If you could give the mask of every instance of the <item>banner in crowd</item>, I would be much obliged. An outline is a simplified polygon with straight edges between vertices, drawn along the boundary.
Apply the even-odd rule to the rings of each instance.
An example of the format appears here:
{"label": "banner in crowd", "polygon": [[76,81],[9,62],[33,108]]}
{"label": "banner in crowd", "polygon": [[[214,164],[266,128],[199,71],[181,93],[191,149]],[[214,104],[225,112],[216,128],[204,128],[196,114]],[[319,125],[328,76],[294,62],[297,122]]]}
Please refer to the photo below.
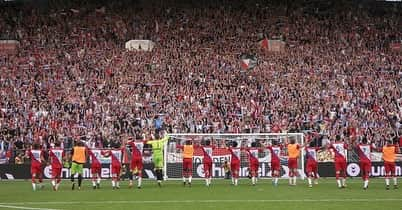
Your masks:
{"label": "banner in crowd", "polygon": [[[322,151],[318,151],[317,154],[318,162],[333,162],[334,160],[334,153],[332,153],[328,150],[324,150]],[[371,160],[374,162],[381,162],[383,161],[382,157],[382,153],[380,152],[372,152],[371,155]],[[402,162],[402,154],[396,154],[396,161],[398,161]]]}
{"label": "banner in crowd", "polygon": [[125,47],[127,50],[134,51],[152,51],[155,45],[155,43],[149,40],[130,40],[125,43]]}
{"label": "banner in crowd", "polygon": [[[31,179],[30,170],[30,165],[28,164],[17,165],[11,164],[0,165],[0,179]],[[182,163],[167,163],[167,174],[168,178],[173,178],[177,179],[182,177]],[[320,177],[335,177],[334,163],[319,163],[318,172]],[[372,162],[371,176],[376,177],[385,177],[385,170],[382,162]],[[359,177],[361,170],[358,163],[348,163],[347,170],[347,175],[350,177]],[[266,163],[260,163],[259,172],[259,177],[264,178],[270,178],[271,174],[270,163],[264,162]],[[213,164],[212,173],[214,178],[225,178],[225,170],[222,166],[222,164]],[[153,169],[153,164],[144,164],[143,177],[146,178],[155,179],[156,175]],[[193,163],[193,178],[202,178],[204,175],[203,168],[203,164],[199,163]],[[111,173],[110,164],[102,164],[102,168],[101,172],[102,178],[111,178]],[[248,176],[248,164],[246,163],[241,164],[239,176],[244,178]],[[289,170],[287,166],[287,163],[283,162],[281,172],[282,178],[287,178]],[[87,179],[91,177],[90,168],[89,164],[84,166],[83,177]],[[44,179],[51,179],[51,166],[46,166],[44,169]],[[396,162],[396,176],[402,176],[402,162]],[[62,173],[62,178],[66,179],[70,177],[70,169],[66,168],[63,168]],[[129,173],[128,166],[123,167],[127,169],[123,171],[123,177],[127,178]],[[305,173],[299,169],[299,172],[304,179],[305,177]]]}
{"label": "banner in crowd", "polygon": [[255,55],[247,54],[243,53],[240,57],[240,65],[243,70],[249,70],[254,68],[257,64],[257,57]]}
{"label": "banner in crowd", "polygon": [[402,45],[400,42],[393,42],[395,43],[390,43],[390,49],[397,52],[402,52],[401,44]]}
{"label": "banner in crowd", "polygon": [[17,53],[18,48],[20,44],[20,42],[16,40],[0,40],[0,54],[4,54],[2,53],[9,54],[13,54]]}
{"label": "banner in crowd", "polygon": [[283,52],[285,49],[285,42],[280,40],[270,40],[266,38],[265,38],[261,40],[260,39],[259,44],[262,49],[265,49],[272,52]]}

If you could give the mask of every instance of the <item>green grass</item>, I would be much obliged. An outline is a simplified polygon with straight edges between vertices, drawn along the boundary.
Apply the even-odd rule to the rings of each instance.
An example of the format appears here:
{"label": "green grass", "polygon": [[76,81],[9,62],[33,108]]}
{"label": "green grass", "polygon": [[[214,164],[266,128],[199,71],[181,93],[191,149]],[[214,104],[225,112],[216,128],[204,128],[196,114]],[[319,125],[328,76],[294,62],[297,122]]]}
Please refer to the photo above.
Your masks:
{"label": "green grass", "polygon": [[362,181],[358,179],[349,179],[347,189],[337,189],[334,179],[321,179],[319,184],[309,189],[304,181],[298,180],[298,186],[292,187],[287,185],[287,180],[280,180],[279,187],[273,187],[270,180],[260,180],[257,186],[250,186],[250,180],[243,179],[237,187],[229,185],[229,180],[213,180],[213,185],[208,188],[204,186],[204,182],[199,180],[193,182],[192,188],[184,187],[180,181],[166,181],[162,188],[157,187],[156,183],[152,181],[145,181],[142,189],[128,189],[127,181],[123,182],[120,190],[112,190],[110,180],[103,180],[100,190],[93,190],[90,186],[90,181],[85,180],[83,188],[79,191],[72,191],[69,182],[64,180],[59,191],[55,192],[51,190],[50,183],[46,181],[45,189],[33,192],[29,181],[0,181],[0,209],[16,208],[21,207],[28,209],[72,209],[76,210],[87,209],[111,209],[115,210],[122,209],[182,209],[186,210],[211,209],[247,209],[251,210],[258,209],[292,209],[325,210],[368,209],[402,209],[402,189],[385,191],[384,179],[371,179],[369,189],[365,191],[362,188]]}

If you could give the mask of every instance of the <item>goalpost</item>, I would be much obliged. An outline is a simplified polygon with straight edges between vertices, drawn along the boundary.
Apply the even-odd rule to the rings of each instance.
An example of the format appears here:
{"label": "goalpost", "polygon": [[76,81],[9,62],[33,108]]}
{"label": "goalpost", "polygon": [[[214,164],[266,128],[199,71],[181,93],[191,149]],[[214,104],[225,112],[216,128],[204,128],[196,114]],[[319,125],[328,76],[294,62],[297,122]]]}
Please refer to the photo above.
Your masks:
{"label": "goalpost", "polygon": [[[259,178],[271,178],[271,173],[270,166],[271,156],[268,149],[265,149],[264,145],[271,144],[275,141],[282,145],[281,164],[282,168],[281,173],[281,178],[287,178],[289,170],[287,166],[287,150],[285,144],[287,142],[292,138],[300,145],[304,144],[304,133],[241,133],[237,134],[231,133],[211,133],[207,134],[201,133],[171,133],[167,134],[170,138],[167,144],[164,148],[164,175],[165,179],[180,179],[182,176],[182,151],[176,148],[177,145],[184,145],[186,140],[190,140],[197,145],[205,145],[205,141],[209,140],[214,147],[213,154],[213,178],[224,178],[225,174],[222,166],[226,161],[230,164],[230,160],[231,156],[226,147],[231,145],[231,142],[237,142],[238,147],[245,148],[250,147],[252,142],[256,142],[258,147],[264,147],[259,154],[259,159],[260,165],[258,174]],[[193,178],[203,178],[204,174],[202,161],[203,157],[201,149],[197,148],[194,152],[193,163]],[[248,160],[246,152],[241,152],[241,165],[239,174],[241,179],[248,177]],[[301,148],[301,153],[299,159],[298,170],[300,179],[305,179],[304,167],[304,157],[305,151]]]}

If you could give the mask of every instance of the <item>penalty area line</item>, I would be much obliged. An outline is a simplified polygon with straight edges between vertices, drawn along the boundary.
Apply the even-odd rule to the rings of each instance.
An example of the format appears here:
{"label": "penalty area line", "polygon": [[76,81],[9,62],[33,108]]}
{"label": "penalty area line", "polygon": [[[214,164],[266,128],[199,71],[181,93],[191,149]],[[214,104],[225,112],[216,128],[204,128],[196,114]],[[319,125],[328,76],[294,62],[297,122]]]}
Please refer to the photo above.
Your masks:
{"label": "penalty area line", "polygon": [[57,210],[57,209],[41,208],[36,208],[30,207],[20,206],[6,205],[0,204],[0,208],[18,209],[36,210]]}
{"label": "penalty area line", "polygon": [[[255,200],[146,200],[138,201],[134,200],[130,200],[100,201],[54,201],[45,202],[47,201],[30,202],[8,203],[0,203],[0,207],[7,205],[49,205],[80,204],[144,204],[167,203],[224,203],[222,202],[229,203],[251,203],[256,202],[265,203],[288,202],[383,202],[398,201],[402,201],[402,198],[378,198],[376,199],[295,199],[289,200],[289,199]],[[15,208],[26,209],[51,210],[55,210],[53,209],[35,208],[19,207]]]}

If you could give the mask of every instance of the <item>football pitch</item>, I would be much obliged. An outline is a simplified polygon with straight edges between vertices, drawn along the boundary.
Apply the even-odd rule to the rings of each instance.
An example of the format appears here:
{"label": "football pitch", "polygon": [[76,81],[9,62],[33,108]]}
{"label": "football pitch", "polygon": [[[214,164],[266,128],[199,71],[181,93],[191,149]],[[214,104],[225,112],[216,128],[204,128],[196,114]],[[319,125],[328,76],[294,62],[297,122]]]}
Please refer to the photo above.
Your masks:
{"label": "football pitch", "polygon": [[344,189],[338,189],[333,178],[327,179],[320,179],[320,183],[310,188],[306,185],[306,181],[298,180],[298,186],[287,186],[288,180],[280,180],[279,186],[275,187],[271,185],[271,180],[259,180],[257,186],[251,186],[248,179],[240,180],[239,186],[230,186],[230,180],[213,180],[213,184],[209,187],[204,186],[204,181],[194,180],[191,188],[187,186],[183,187],[182,182],[171,180],[163,183],[163,187],[159,188],[154,181],[144,181],[142,189],[133,188],[129,190],[127,181],[121,182],[121,189],[112,190],[110,180],[102,180],[101,189],[93,190],[89,180],[84,180],[82,190],[72,191],[69,180],[63,180],[60,189],[56,192],[52,191],[49,180],[45,180],[45,188],[37,191],[32,191],[30,181],[0,181],[0,209],[72,209],[76,210],[87,209],[165,209],[183,210],[214,209],[246,209],[250,210],[259,209],[278,209],[319,210],[323,209],[344,210],[372,209],[381,210],[402,209],[402,189],[385,190],[384,179],[371,179],[369,190],[363,190],[361,178],[348,179],[348,187]]}

